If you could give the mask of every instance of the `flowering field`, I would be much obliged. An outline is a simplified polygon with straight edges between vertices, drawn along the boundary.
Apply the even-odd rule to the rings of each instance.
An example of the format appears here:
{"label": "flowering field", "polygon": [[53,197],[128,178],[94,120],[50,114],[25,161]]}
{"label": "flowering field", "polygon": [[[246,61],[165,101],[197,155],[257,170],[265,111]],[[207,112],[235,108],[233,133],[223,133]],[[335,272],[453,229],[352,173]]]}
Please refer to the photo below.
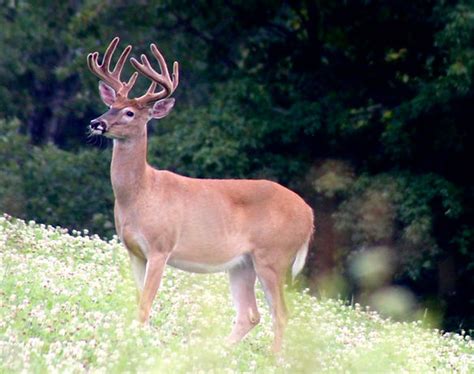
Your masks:
{"label": "flowering field", "polygon": [[242,344],[230,349],[223,343],[231,328],[233,312],[225,274],[203,275],[190,274],[168,268],[148,327],[141,327],[136,321],[136,296],[125,251],[116,241],[106,242],[86,234],[0,217],[0,372],[182,372],[341,372],[410,372],[417,373],[440,372],[474,372],[474,342],[468,337],[425,329],[418,323],[395,323],[380,318],[376,313],[350,307],[333,300],[318,300],[304,293],[287,292],[291,314],[283,354],[276,359],[268,352],[271,340],[271,320],[260,289],[258,294],[263,320]]}

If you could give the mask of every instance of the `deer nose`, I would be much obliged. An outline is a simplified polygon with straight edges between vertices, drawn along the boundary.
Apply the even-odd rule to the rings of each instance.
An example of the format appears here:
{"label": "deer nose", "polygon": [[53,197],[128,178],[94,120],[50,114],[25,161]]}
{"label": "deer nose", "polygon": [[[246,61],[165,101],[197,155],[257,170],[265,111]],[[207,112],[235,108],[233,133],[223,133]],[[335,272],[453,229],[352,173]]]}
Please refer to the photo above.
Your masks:
{"label": "deer nose", "polygon": [[103,134],[106,130],[106,122],[103,120],[99,119],[95,119],[90,122],[90,129],[93,131],[99,131]]}

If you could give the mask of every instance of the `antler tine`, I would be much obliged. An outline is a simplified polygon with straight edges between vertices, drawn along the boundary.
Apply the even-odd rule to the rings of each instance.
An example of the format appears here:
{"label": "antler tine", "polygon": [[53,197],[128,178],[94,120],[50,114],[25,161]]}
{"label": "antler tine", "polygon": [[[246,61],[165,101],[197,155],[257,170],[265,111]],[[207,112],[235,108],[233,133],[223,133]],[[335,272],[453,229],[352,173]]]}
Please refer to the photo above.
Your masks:
{"label": "antler tine", "polygon": [[173,64],[173,91],[176,89],[179,83],[179,64],[176,60]]}
{"label": "antler tine", "polygon": [[153,81],[150,85],[146,93],[147,94],[153,94],[157,86],[157,83]]}
{"label": "antler tine", "polygon": [[[155,44],[151,44],[150,47],[152,53],[158,61],[161,73],[159,73],[153,69],[146,55],[141,54],[141,63],[134,58],[131,58],[131,62],[134,67],[153,82],[147,91],[144,95],[136,99],[140,104],[145,105],[163,98],[171,96],[177,86],[179,81],[178,65],[177,61],[173,64],[173,80],[170,76],[164,57],[158,49]],[[158,92],[154,92],[158,84],[164,89]]]}
{"label": "antler tine", "polygon": [[118,87],[105,76],[98,62],[98,58],[99,54],[98,52],[94,52],[89,54],[87,60],[89,69],[97,76],[101,79],[105,81],[115,89],[118,90]]}
{"label": "antler tine", "polygon": [[168,68],[165,60],[163,56],[154,43],[153,42],[150,46],[152,53],[158,61],[159,63],[159,65],[163,75],[167,78],[170,78]]}
{"label": "antler tine", "polygon": [[112,57],[116,49],[120,39],[116,36],[108,46],[105,53],[101,64],[98,63],[99,53],[97,52],[90,53],[87,58],[88,66],[91,71],[103,81],[112,87],[116,91],[117,95],[126,98],[135,83],[138,76],[136,72],[132,75],[127,83],[121,82],[120,77],[122,71],[125,63],[132,49],[132,45],[128,45],[121,54],[112,72],[110,69],[110,65]]}
{"label": "antler tine", "polygon": [[115,37],[111,42],[107,48],[105,52],[102,60],[102,64],[100,66],[104,71],[105,72],[110,73],[110,65],[111,59],[114,53],[119,42],[119,38]]}

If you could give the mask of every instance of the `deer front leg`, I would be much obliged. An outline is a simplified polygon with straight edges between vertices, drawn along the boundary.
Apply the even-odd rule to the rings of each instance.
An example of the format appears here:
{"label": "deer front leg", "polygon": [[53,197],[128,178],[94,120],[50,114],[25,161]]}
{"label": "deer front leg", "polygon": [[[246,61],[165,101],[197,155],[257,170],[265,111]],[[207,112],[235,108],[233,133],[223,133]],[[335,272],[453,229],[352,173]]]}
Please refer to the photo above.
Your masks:
{"label": "deer front leg", "polygon": [[132,272],[135,282],[137,290],[137,303],[140,302],[142,291],[143,293],[146,268],[146,260],[141,257],[137,256],[130,251],[129,250],[130,263]]}
{"label": "deer front leg", "polygon": [[146,265],[145,277],[143,291],[142,291],[139,303],[139,321],[144,324],[148,322],[153,301],[159,288],[165,264],[167,259],[167,255],[160,253],[156,254],[151,254],[147,260]]}

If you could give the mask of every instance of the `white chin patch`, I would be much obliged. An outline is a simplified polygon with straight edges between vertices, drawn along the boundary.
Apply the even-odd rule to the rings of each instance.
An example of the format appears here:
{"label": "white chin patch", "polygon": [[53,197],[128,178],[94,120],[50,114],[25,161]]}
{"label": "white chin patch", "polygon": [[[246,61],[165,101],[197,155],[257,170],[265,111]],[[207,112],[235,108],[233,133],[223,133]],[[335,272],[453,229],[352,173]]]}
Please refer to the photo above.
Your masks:
{"label": "white chin patch", "polygon": [[91,129],[91,134],[94,135],[103,135],[106,131],[105,127],[99,125],[99,126],[95,127],[97,128]]}

